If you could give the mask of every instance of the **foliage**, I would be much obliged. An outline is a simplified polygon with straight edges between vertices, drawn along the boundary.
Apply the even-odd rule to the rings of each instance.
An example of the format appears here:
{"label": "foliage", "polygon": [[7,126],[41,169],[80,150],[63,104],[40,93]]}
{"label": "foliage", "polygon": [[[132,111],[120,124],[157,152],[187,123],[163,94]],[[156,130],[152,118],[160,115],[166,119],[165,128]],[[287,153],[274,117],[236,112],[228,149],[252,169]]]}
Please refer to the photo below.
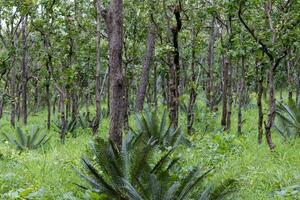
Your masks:
{"label": "foliage", "polygon": [[[140,200],[145,199],[161,200],[172,199],[190,199],[191,195],[202,200],[209,199],[211,192],[209,187],[202,191],[194,190],[203,180],[210,171],[210,170],[203,172],[199,169],[192,169],[185,177],[181,178],[172,171],[174,168],[178,170],[176,166],[180,158],[172,158],[171,154],[174,150],[174,147],[164,153],[157,161],[153,162],[158,144],[155,138],[151,138],[145,141],[141,136],[134,136],[130,134],[124,139],[120,150],[111,142],[106,142],[103,140],[98,139],[93,147],[93,156],[95,156],[94,165],[87,159],[83,159],[83,163],[85,167],[87,174],[79,172],[82,177],[91,185],[93,191],[102,194],[106,194],[108,197],[116,199]],[[231,186],[233,182],[228,182],[214,191],[213,196],[215,200],[226,193],[222,193]],[[85,190],[89,188],[80,185]]]}
{"label": "foliage", "polygon": [[[71,120],[67,120],[66,123],[65,132],[68,133],[73,133],[77,127],[77,120],[75,119]],[[53,127],[56,132],[60,133],[62,129],[63,128],[61,123],[60,120],[54,120],[53,123],[52,127]]]}
{"label": "foliage", "polygon": [[131,129],[131,131],[137,135],[141,136],[146,142],[150,139],[156,140],[162,148],[172,147],[176,147],[177,145],[182,144],[189,145],[190,143],[180,128],[174,129],[171,125],[167,118],[168,118],[168,113],[164,109],[162,117],[159,117],[159,114],[157,110],[153,110],[153,111],[148,110],[144,112],[136,115],[135,122],[136,130]]}
{"label": "foliage", "polygon": [[48,137],[46,133],[42,133],[40,128],[32,128],[30,132],[27,132],[23,130],[19,127],[17,127],[15,132],[17,133],[15,134],[8,134],[4,133],[5,138],[12,144],[15,145],[18,150],[22,151],[28,149],[35,149],[45,144],[51,138],[49,137]]}
{"label": "foliage", "polygon": [[285,139],[296,136],[300,136],[300,104],[291,99],[288,103],[289,104],[285,104],[281,101],[277,102],[276,110],[277,118],[277,122],[275,127],[278,133],[280,133]]}

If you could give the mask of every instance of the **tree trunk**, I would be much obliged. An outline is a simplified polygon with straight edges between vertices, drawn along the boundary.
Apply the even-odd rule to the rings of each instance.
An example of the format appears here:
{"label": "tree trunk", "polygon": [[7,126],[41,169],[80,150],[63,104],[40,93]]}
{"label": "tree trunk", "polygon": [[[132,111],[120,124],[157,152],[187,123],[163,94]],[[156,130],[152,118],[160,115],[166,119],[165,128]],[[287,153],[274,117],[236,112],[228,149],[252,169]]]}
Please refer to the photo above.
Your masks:
{"label": "tree trunk", "polygon": [[154,79],[153,77],[153,99],[155,110],[157,109],[157,103],[158,105],[157,96],[157,67],[155,63],[154,67],[153,74]]}
{"label": "tree trunk", "polygon": [[[11,106],[11,116],[10,120],[12,128],[13,127],[15,127],[15,123],[16,105],[16,65],[15,67],[16,61],[16,56],[17,55],[13,54],[11,65],[12,65],[11,74],[10,90]],[[16,49],[16,44],[14,40],[12,43],[13,48]]]}
{"label": "tree trunk", "polygon": [[237,131],[238,135],[240,135],[242,131],[242,108],[244,93],[245,88],[244,85],[245,73],[245,58],[243,55],[242,59],[242,63],[241,67],[242,67],[241,71],[241,75],[238,88],[238,126]]}
{"label": "tree trunk", "polygon": [[101,54],[100,55],[101,39],[101,7],[100,9],[101,4],[100,0],[97,0],[96,2],[97,14],[97,29],[96,54],[96,79],[95,77],[96,83],[96,95],[95,99],[96,109],[96,115],[92,125],[93,134],[96,134],[97,130],[98,130],[101,116],[101,93],[100,95],[101,88],[101,84],[100,86],[101,80],[100,74],[101,68],[101,62],[100,58]]}
{"label": "tree trunk", "polygon": [[173,14],[175,15],[176,21],[176,26],[175,26],[171,28],[172,36],[172,41],[174,50],[173,53],[173,62],[170,66],[170,74],[169,97],[170,117],[171,123],[174,128],[178,128],[179,107],[179,92],[180,72],[180,64],[178,37],[178,33],[180,32],[182,25],[180,13],[181,13],[181,9],[180,5],[178,5],[174,7]]}
{"label": "tree trunk", "polygon": [[[52,73],[52,56],[49,49],[51,45],[50,40],[47,35],[44,35],[44,48],[46,52],[46,62],[47,74],[45,87],[46,89],[46,96],[47,114],[47,129],[49,130],[51,126],[51,103],[50,84]],[[53,105],[54,107],[56,106],[54,105]],[[55,113],[54,110],[53,113]]]}
{"label": "tree trunk", "polygon": [[227,95],[228,77],[228,64],[227,59],[226,61],[223,54],[222,57],[222,111],[221,124],[223,127],[224,128],[226,127],[227,111]]}
{"label": "tree trunk", "polygon": [[262,104],[263,86],[263,71],[262,66],[256,64],[257,74],[257,97],[258,115],[258,143],[260,144],[262,143],[263,129],[263,111]]}
{"label": "tree trunk", "polygon": [[227,101],[228,105],[227,106],[226,123],[226,130],[230,130],[231,126],[231,116],[232,110],[231,112],[232,106],[232,101],[233,103],[232,94],[232,66],[231,59],[229,59],[228,67],[227,68],[228,72],[227,81]]}
{"label": "tree trunk", "polygon": [[[293,69],[292,71],[293,67],[290,59],[287,59],[287,66],[288,82],[288,99],[291,100],[293,99]],[[289,56],[288,58],[290,58]]]}
{"label": "tree trunk", "polygon": [[140,86],[137,93],[136,102],[136,111],[140,112],[141,111],[143,110],[144,99],[145,99],[147,88],[148,83],[149,79],[149,73],[152,59],[153,59],[154,52],[155,46],[155,25],[152,23],[151,23],[149,28],[147,40],[147,48],[144,60],[143,69],[141,77]]}
{"label": "tree trunk", "polygon": [[208,70],[209,74],[208,72],[209,77],[208,77],[207,96],[207,101],[209,102],[209,106],[211,113],[214,109],[214,103],[215,105],[213,93],[214,87],[214,46],[216,37],[215,22],[215,18],[214,16],[212,17],[211,28],[210,37],[208,49],[208,55],[207,60],[209,69]]}
{"label": "tree trunk", "polygon": [[271,150],[275,148],[275,146],[272,141],[271,133],[271,129],[273,126],[274,121],[275,117],[275,95],[274,76],[274,63],[272,63],[271,70],[270,68],[268,73],[269,95],[269,110],[267,122],[265,125],[266,137],[267,143],[269,146],[269,147]]}
{"label": "tree trunk", "polygon": [[60,108],[61,126],[61,130],[60,135],[62,144],[66,143],[65,142],[65,138],[66,124],[65,107],[65,90],[64,86],[61,87],[60,96]]}
{"label": "tree trunk", "polygon": [[123,0],[110,0],[110,6],[108,16],[108,20],[109,52],[110,82],[110,118],[109,139],[118,146],[121,146],[122,136],[122,128],[125,109],[124,95],[124,79],[122,71],[122,59],[123,37]]}
{"label": "tree trunk", "polygon": [[27,117],[28,113],[27,108],[27,87],[28,71],[27,67],[28,63],[28,55],[27,36],[27,17],[26,15],[22,23],[22,47],[23,51],[22,64],[22,81],[21,85],[22,99],[22,110],[23,122],[26,126],[27,122]]}
{"label": "tree trunk", "polygon": [[197,37],[196,32],[195,34],[193,30],[192,48],[191,63],[191,69],[192,75],[190,85],[190,94],[188,107],[187,114],[187,130],[189,134],[192,132],[194,119],[194,114],[193,109],[196,101],[197,93],[196,88],[197,90],[198,83],[196,83],[196,79],[195,64],[195,38]]}

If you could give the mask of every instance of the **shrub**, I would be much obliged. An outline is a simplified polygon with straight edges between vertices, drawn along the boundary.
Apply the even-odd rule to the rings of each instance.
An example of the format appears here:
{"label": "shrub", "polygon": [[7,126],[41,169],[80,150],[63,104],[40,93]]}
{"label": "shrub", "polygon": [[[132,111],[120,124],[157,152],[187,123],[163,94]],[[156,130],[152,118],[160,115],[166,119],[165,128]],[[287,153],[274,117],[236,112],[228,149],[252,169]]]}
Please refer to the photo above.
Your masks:
{"label": "shrub", "polygon": [[186,137],[184,135],[180,128],[174,129],[171,125],[167,118],[168,114],[165,110],[161,118],[159,117],[157,112],[155,111],[146,111],[146,112],[136,115],[135,126],[136,126],[136,130],[131,129],[131,131],[137,135],[141,136],[146,141],[152,138],[153,139],[163,148],[170,147],[174,147],[180,144],[182,144],[189,145],[190,143]]}
{"label": "shrub", "polygon": [[42,133],[40,129],[41,128],[32,128],[30,132],[27,132],[23,130],[19,127],[17,127],[16,130],[16,134],[9,134],[9,135],[4,133],[5,138],[12,144],[16,146],[17,150],[24,151],[22,150],[29,149],[35,149],[44,144],[51,138],[49,137],[47,137],[46,133]]}
{"label": "shrub", "polygon": [[277,102],[276,109],[277,118],[275,126],[275,129],[286,139],[295,136],[300,136],[300,104],[295,102],[294,100],[289,100],[288,104],[284,104],[283,102]]}

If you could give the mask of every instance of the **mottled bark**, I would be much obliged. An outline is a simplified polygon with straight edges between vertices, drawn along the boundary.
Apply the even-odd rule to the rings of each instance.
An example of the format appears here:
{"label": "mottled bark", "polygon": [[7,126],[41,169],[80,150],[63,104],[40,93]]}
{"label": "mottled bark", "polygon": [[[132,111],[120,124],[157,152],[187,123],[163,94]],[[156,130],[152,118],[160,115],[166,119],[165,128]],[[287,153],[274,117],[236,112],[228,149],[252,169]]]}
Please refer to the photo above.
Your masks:
{"label": "mottled bark", "polygon": [[272,65],[272,68],[268,71],[268,76],[269,94],[269,108],[268,117],[267,121],[265,125],[266,135],[267,145],[268,143],[269,147],[271,150],[275,148],[275,146],[273,143],[271,135],[271,129],[273,126],[273,125],[275,118],[275,95],[274,76],[274,69]]}
{"label": "mottled bark", "polygon": [[155,43],[155,26],[152,22],[149,27],[148,35],[147,40],[147,45],[146,52],[144,60],[143,69],[140,81],[140,85],[138,89],[136,100],[136,110],[138,111],[142,111],[143,109],[144,100],[146,95],[147,88],[149,80],[149,76],[150,68],[154,53]]}
{"label": "mottled bark", "polygon": [[207,64],[208,62],[208,75],[207,94],[207,99],[211,113],[214,109],[214,105],[215,103],[214,101],[215,99],[213,95],[214,91],[214,46],[216,38],[215,18],[213,15],[211,23],[211,29],[209,42],[208,49]]}
{"label": "mottled bark", "polygon": [[100,55],[101,39],[101,4],[100,0],[97,0],[96,2],[97,16],[97,31],[96,50],[96,78],[95,76],[96,84],[96,94],[95,98],[96,110],[96,115],[92,125],[93,134],[96,134],[97,130],[98,130],[101,116],[101,93],[100,95],[101,87],[100,85],[101,81],[100,73],[101,69],[101,62],[100,58],[101,54]]}
{"label": "mottled bark", "polygon": [[195,39],[197,36],[194,30],[193,32],[192,46],[191,65],[191,73],[192,71],[190,86],[190,91],[188,107],[187,112],[187,129],[189,134],[192,132],[194,120],[194,114],[193,109],[195,105],[197,95],[197,91],[196,91],[198,84],[197,82],[196,84],[196,80],[195,61],[196,60],[195,53],[196,55],[195,48]]}
{"label": "mottled bark", "polygon": [[22,55],[22,61],[21,72],[22,70],[21,79],[21,84],[22,102],[21,106],[22,110],[22,115],[23,123],[26,124],[27,124],[27,117],[28,113],[27,108],[27,93],[28,71],[28,54],[27,35],[27,17],[26,15],[22,23]]}
{"label": "mottled bark", "polygon": [[179,107],[179,93],[180,71],[180,61],[179,50],[178,35],[182,27],[181,14],[180,14],[182,10],[181,9],[180,5],[176,5],[173,10],[173,14],[175,15],[176,21],[176,25],[171,28],[172,38],[172,44],[174,49],[173,54],[173,61],[171,65],[170,63],[169,74],[170,77],[169,82],[170,80],[169,87],[169,99],[170,117],[171,123],[174,128],[178,128]]}
{"label": "mottled bark", "polygon": [[108,29],[109,43],[109,63],[110,71],[109,69],[110,89],[110,118],[109,139],[120,147],[122,139],[122,129],[124,117],[125,108],[124,95],[124,78],[122,70],[122,59],[123,37],[123,0],[111,0],[107,18],[108,22],[107,25]]}

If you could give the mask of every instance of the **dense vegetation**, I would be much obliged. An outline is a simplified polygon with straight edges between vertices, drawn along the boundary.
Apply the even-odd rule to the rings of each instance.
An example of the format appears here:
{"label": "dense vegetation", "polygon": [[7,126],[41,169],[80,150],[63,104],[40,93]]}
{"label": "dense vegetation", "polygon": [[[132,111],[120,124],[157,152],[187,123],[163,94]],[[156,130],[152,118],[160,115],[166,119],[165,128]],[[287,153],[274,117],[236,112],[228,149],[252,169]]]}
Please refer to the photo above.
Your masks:
{"label": "dense vegetation", "polygon": [[143,1],[113,0],[0,0],[0,199],[119,199],[123,200],[246,199],[300,199],[299,143],[300,125],[300,12],[300,0],[270,0],[258,1],[242,0],[218,1],[178,0]]}

